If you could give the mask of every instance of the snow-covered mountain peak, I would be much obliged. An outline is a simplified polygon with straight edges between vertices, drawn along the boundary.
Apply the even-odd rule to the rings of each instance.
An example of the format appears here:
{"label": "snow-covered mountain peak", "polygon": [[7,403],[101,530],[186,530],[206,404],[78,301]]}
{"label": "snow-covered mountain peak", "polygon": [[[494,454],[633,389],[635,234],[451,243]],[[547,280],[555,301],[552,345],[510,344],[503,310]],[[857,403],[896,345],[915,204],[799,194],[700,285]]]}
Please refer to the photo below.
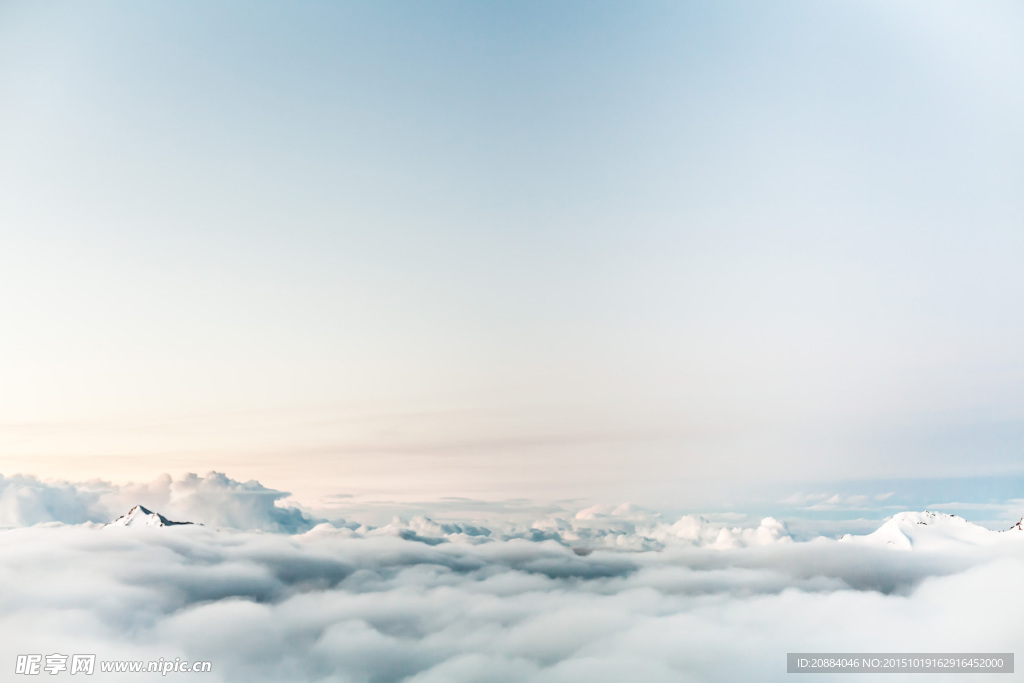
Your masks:
{"label": "snow-covered mountain peak", "polygon": [[182,522],[172,521],[160,514],[152,511],[140,505],[136,505],[130,509],[128,513],[119,517],[104,527],[161,527],[193,524],[190,522]]}
{"label": "snow-covered mountain peak", "polygon": [[861,536],[845,535],[839,540],[851,543],[908,550],[915,549],[934,550],[947,548],[952,545],[958,546],[967,545],[990,545],[998,541],[1000,537],[999,533],[970,522],[959,516],[926,510],[919,512],[908,511],[898,513],[886,521],[873,533]]}

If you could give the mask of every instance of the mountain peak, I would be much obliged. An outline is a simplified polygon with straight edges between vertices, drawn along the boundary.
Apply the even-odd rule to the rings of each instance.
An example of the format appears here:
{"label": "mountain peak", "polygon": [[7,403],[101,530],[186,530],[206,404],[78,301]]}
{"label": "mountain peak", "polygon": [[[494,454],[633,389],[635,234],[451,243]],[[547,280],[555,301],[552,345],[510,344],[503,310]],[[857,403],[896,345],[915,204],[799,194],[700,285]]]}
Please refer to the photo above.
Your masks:
{"label": "mountain peak", "polygon": [[128,513],[119,517],[104,527],[161,527],[183,525],[189,525],[193,522],[182,522],[172,521],[160,514],[152,511],[141,505],[136,505],[130,509]]}
{"label": "mountain peak", "polygon": [[926,510],[919,512],[906,511],[898,513],[887,520],[875,531],[864,536],[846,535],[840,541],[857,544],[906,550],[917,549],[933,550],[965,545],[972,546],[991,545],[999,540],[999,533],[972,523],[961,517],[955,515]]}

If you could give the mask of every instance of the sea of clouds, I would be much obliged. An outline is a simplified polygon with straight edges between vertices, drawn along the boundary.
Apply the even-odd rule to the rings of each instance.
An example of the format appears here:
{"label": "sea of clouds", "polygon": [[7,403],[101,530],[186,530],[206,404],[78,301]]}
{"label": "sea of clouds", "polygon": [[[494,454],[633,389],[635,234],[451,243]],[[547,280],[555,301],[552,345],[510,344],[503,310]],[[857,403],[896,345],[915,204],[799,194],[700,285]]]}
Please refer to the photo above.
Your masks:
{"label": "sea of clouds", "polygon": [[[903,550],[827,539],[793,542],[782,523],[769,519],[749,528],[733,527],[694,516],[662,521],[627,506],[591,508],[505,527],[414,518],[377,526],[340,521],[322,522],[297,509],[279,506],[283,493],[214,473],[130,488],[103,483],[67,484],[14,476],[0,481],[0,506],[7,529],[0,533],[0,663],[14,669],[17,654],[94,653],[101,659],[212,661],[212,673],[168,675],[223,682],[696,681],[785,680],[786,652],[1010,652],[1024,631],[1024,534],[1003,533],[998,543],[937,545],[934,551]],[[205,524],[162,528],[105,528],[101,525],[137,502],[171,517]],[[143,680],[158,674],[96,674],[90,680]]]}

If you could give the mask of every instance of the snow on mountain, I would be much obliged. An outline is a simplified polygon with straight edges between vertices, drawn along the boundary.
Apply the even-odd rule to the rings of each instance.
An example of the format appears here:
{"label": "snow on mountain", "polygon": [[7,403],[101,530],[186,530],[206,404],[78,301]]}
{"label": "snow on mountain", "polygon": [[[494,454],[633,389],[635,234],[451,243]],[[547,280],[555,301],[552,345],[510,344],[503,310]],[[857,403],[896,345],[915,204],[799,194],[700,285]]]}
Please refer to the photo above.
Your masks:
{"label": "snow on mountain", "polygon": [[193,522],[179,522],[170,520],[158,513],[152,511],[140,505],[136,505],[126,514],[119,517],[104,527],[162,527],[182,525],[189,525]]}
{"label": "snow on mountain", "polygon": [[[944,514],[931,511],[917,512],[901,512],[888,519],[876,531],[866,535],[843,535],[841,542],[867,546],[886,547],[904,550],[920,549],[927,550],[939,550],[965,546],[987,546],[1004,541],[1008,538],[1023,539],[1024,535],[1012,534],[988,529],[951,514]],[[1010,531],[1020,530],[1019,522]]]}

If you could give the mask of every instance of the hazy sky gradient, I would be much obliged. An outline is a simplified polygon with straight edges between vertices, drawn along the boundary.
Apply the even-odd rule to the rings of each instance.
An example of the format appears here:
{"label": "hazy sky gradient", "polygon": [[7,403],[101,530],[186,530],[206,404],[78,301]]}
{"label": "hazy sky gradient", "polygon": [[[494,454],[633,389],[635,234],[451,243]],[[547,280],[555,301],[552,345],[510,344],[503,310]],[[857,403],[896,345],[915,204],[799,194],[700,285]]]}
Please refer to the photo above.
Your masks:
{"label": "hazy sky gradient", "polygon": [[1024,435],[1024,7],[1014,2],[561,3],[0,3],[0,471],[119,480],[218,468],[308,497],[350,491],[394,496],[579,496],[657,504],[707,494],[709,477],[781,480],[1023,474]]}

